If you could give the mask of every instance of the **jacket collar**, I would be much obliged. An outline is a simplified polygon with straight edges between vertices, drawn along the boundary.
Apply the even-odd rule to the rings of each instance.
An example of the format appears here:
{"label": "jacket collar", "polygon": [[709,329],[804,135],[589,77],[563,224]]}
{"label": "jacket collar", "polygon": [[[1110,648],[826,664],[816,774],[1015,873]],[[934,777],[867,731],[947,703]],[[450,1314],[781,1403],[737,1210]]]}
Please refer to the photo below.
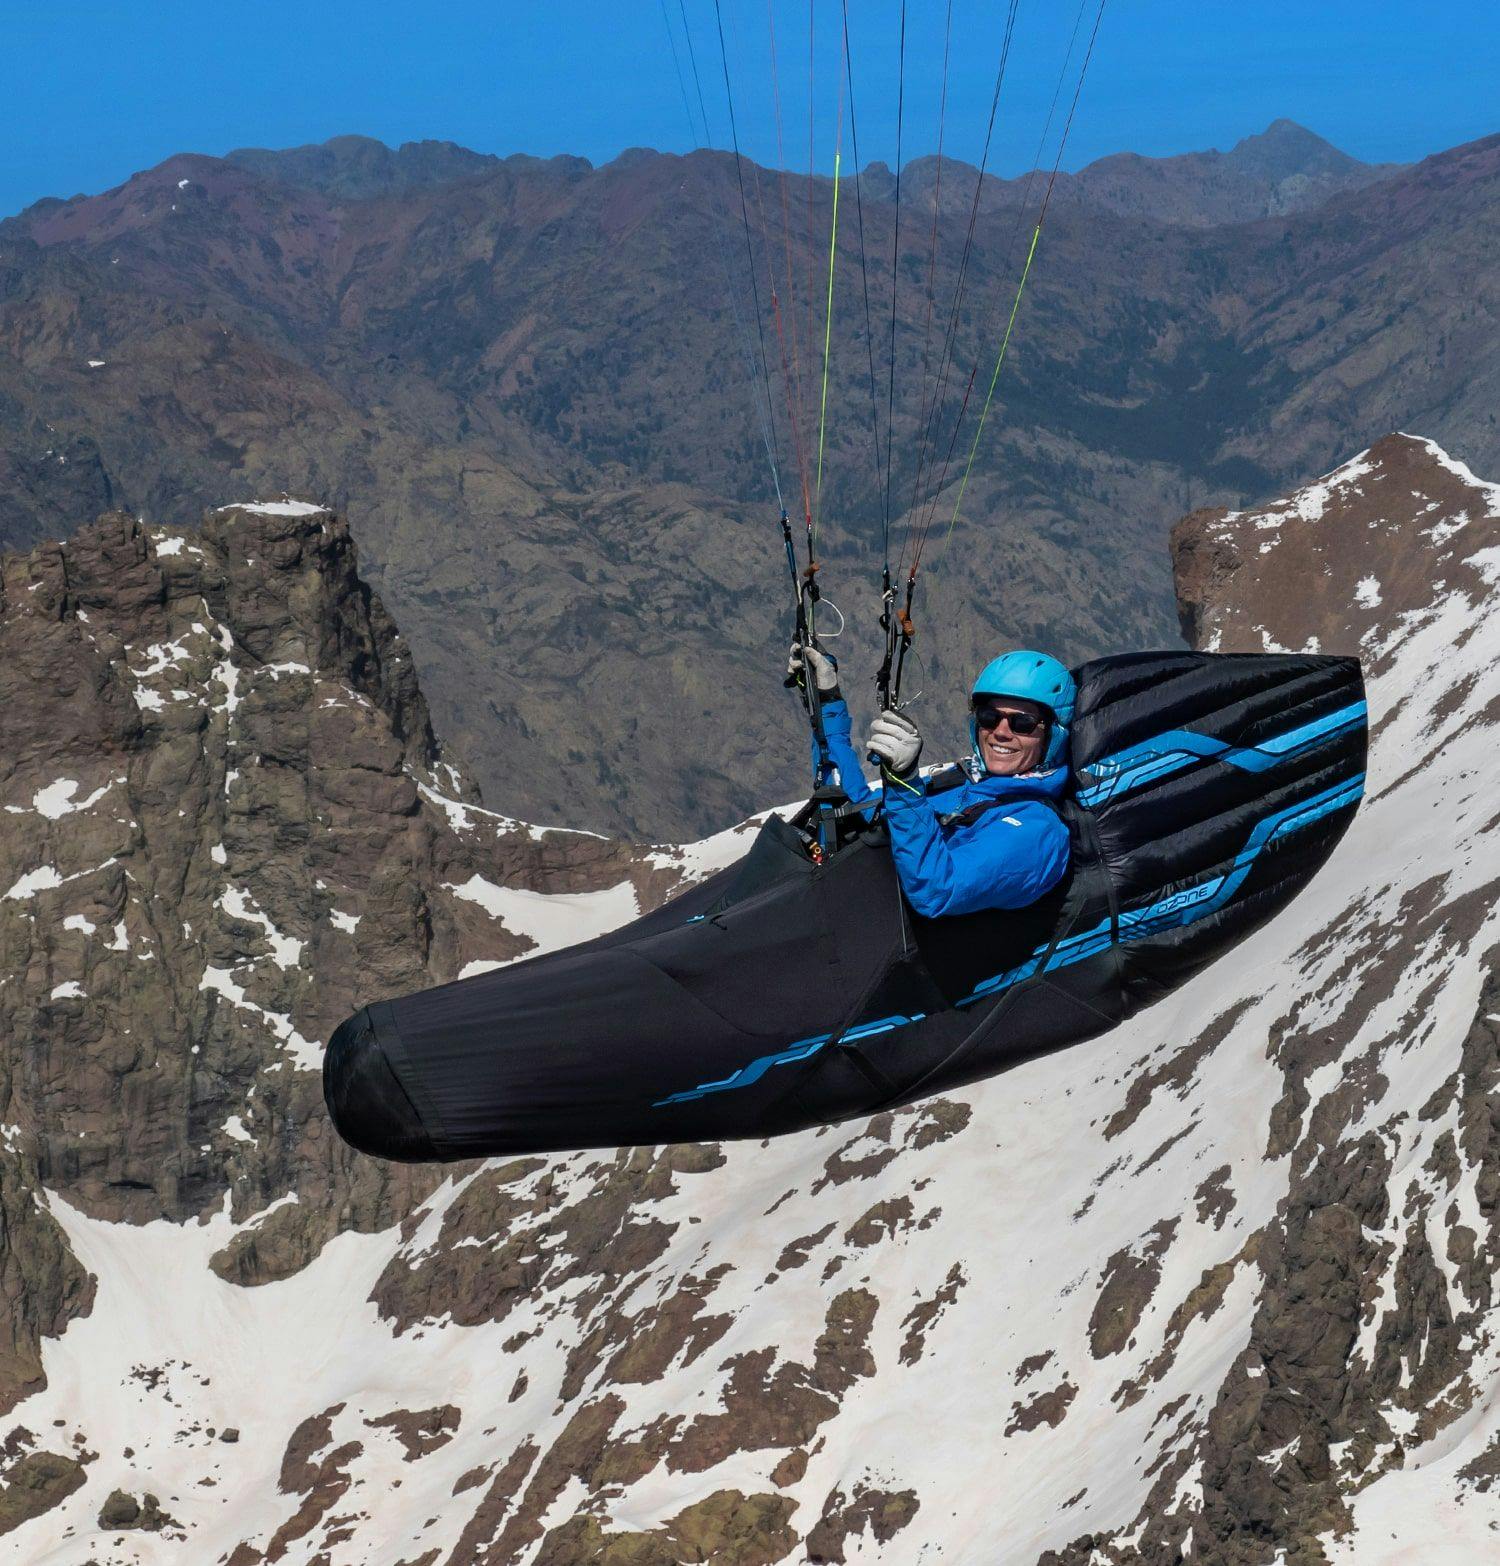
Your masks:
{"label": "jacket collar", "polygon": [[1071,775],[1068,767],[1056,767],[1011,777],[989,774],[982,765],[971,759],[963,764],[971,790],[988,798],[1036,798],[1052,801],[1060,799],[1069,786]]}

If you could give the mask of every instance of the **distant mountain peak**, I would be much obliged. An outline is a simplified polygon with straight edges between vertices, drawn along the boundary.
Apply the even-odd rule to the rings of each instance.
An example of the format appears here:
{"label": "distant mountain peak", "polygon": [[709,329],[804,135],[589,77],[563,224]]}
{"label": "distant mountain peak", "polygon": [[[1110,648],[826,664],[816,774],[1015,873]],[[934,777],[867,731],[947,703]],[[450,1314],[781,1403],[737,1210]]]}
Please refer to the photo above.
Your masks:
{"label": "distant mountain peak", "polygon": [[1264,131],[1242,138],[1227,152],[1211,150],[1158,158],[1123,153],[1097,160],[1075,176],[1080,188],[1120,212],[1194,226],[1246,221],[1315,206],[1344,190],[1370,184],[1399,171],[1400,164],[1365,164],[1290,118],[1274,119]]}
{"label": "distant mountain peak", "polygon": [[1299,175],[1345,174],[1370,167],[1312,131],[1288,118],[1282,117],[1272,121],[1265,131],[1242,138],[1225,156],[1226,161],[1233,161],[1248,172],[1277,181]]}
{"label": "distant mountain peak", "polygon": [[1282,116],[1272,121],[1263,132],[1242,138],[1236,147],[1259,143],[1278,143],[1301,146],[1331,147],[1333,144],[1313,131],[1288,117]]}

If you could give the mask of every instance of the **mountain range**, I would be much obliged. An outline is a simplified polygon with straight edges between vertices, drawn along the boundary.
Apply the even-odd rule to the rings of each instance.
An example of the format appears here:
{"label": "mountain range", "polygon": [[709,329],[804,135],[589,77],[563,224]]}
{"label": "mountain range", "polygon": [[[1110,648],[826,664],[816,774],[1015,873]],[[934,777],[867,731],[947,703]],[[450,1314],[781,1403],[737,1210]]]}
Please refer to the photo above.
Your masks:
{"label": "mountain range", "polygon": [[[631,152],[598,169],[579,159],[490,158],[437,142],[399,148],[345,137],[318,148],[175,157],[103,194],[42,202],[0,225],[0,539],[25,547],[112,506],[176,527],[225,502],[290,494],[350,515],[372,578],[403,625],[440,729],[494,807],[533,819],[657,839],[712,830],[802,786],[806,740],[778,678],[790,617],[775,505],[735,314],[777,277],[795,388],[772,376],[783,484],[795,516],[817,431],[813,394],[833,186],[745,167],[753,289],[732,157]],[[1479,469],[1500,467],[1493,236],[1500,137],[1402,168],[1363,165],[1281,120],[1224,154],[1107,158],[1059,182],[984,441],[945,548],[978,395],[961,430],[953,424],[970,372],[983,387],[1007,317],[1042,185],[1033,178],[983,180],[945,395],[924,439],[977,171],[921,158],[903,170],[893,372],[888,371],[895,181],[878,164],[842,182],[819,532],[823,590],[847,619],[845,684],[867,710],[885,520],[897,561],[916,499],[934,534],[919,595],[912,685],[935,745],[956,744],[962,681],[1000,644],[1040,644],[1073,659],[1177,636],[1163,542],[1170,519],[1199,504],[1245,505],[1331,463],[1377,428],[1421,428]],[[892,442],[880,392],[891,373]]]}
{"label": "mountain range", "polygon": [[276,500],[215,510],[185,530],[114,512],[0,564],[0,711],[6,715],[0,845],[0,1216],[0,1558],[37,1566],[194,1560],[409,1566],[646,1566],[995,1560],[1007,1566],[1371,1566],[1488,1560],[1500,1518],[1500,1353],[1494,1293],[1500,1232],[1500,884],[1492,758],[1500,712],[1500,491],[1427,438],[1393,435],[1271,502],[1194,511],[1171,534],[1181,622],[1203,649],[1358,652],[1367,673],[1372,739],[1365,801],[1331,862],[1286,912],[1169,998],[1097,1041],[1028,1063],[959,1095],[768,1143],[674,1146],[438,1167],[383,1166],[340,1145],[318,1102],[320,1042],[351,1006],[605,930],[745,851],[747,829],[676,849],[533,827],[483,808],[430,721],[409,645],[359,570],[349,527],[327,508]]}

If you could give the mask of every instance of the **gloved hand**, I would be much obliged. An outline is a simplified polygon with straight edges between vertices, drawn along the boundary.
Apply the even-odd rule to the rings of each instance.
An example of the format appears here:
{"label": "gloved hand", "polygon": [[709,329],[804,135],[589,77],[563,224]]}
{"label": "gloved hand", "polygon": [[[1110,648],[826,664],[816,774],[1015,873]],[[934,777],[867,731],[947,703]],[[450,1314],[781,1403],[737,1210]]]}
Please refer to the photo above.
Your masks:
{"label": "gloved hand", "polygon": [[818,691],[826,695],[838,689],[837,663],[815,646],[805,648],[799,643],[794,643],[791,648],[787,667],[788,683],[800,683],[805,665],[812,669]]}
{"label": "gloved hand", "polygon": [[880,714],[872,723],[866,745],[867,753],[899,779],[905,779],[916,771],[923,743],[921,734],[916,724],[904,714],[893,709]]}

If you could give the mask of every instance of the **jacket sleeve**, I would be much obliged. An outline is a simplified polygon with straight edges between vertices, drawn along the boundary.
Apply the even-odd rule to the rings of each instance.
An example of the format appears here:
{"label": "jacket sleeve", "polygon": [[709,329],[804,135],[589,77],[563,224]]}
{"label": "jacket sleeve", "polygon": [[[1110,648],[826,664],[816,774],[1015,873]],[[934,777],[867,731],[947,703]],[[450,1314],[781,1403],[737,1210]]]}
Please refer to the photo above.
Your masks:
{"label": "jacket sleeve", "polygon": [[873,804],[880,794],[866,780],[851,740],[851,716],[842,695],[835,694],[822,705],[821,714],[831,760],[839,782],[851,804],[863,808]]}
{"label": "jacket sleeve", "polygon": [[886,790],[885,815],[902,889],[916,912],[925,917],[966,914],[986,909],[1018,909],[1028,906],[1056,886],[1067,869],[1070,852],[1069,832],[1059,816],[1044,802],[1024,799],[987,812],[967,840],[954,847],[946,838],[924,795],[910,787],[889,786]]}

